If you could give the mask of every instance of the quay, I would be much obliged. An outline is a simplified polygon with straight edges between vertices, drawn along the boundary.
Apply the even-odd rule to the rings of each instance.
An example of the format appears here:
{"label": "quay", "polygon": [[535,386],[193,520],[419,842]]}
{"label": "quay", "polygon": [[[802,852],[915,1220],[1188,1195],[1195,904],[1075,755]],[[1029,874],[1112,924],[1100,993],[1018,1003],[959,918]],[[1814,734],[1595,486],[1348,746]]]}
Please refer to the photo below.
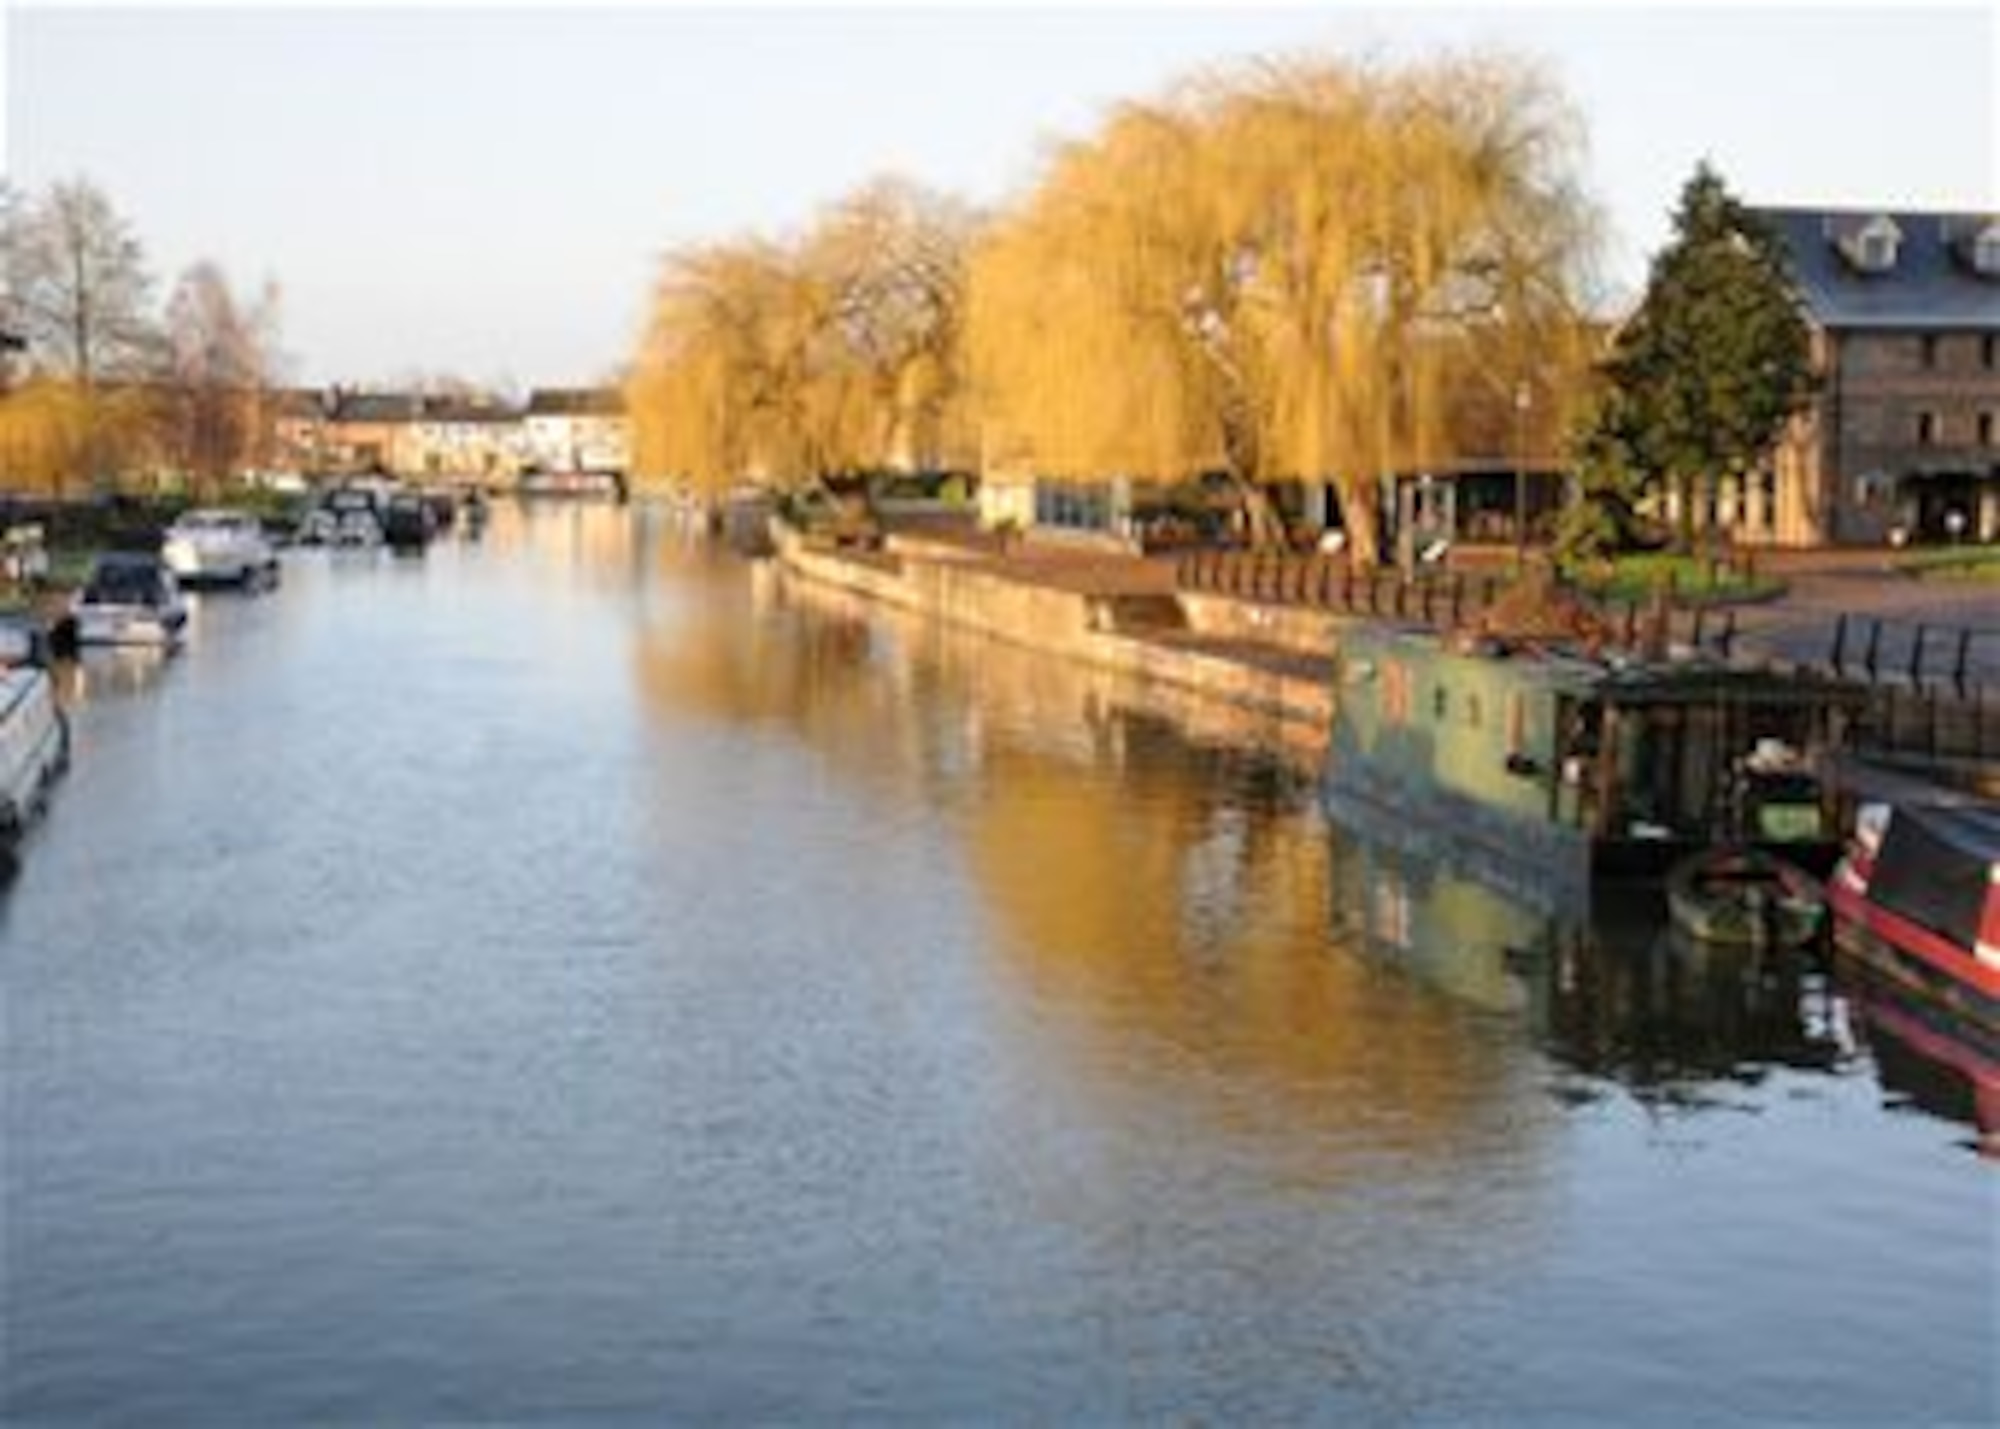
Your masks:
{"label": "quay", "polygon": [[[1251,716],[1243,736],[1296,759],[1323,760],[1333,718],[1333,671],[1345,632],[1398,619],[1474,628],[1483,611],[1512,600],[1503,586],[1458,574],[1417,584],[1370,581],[1317,557],[1262,557],[1243,552],[1168,559],[1142,556],[1062,539],[1000,539],[965,525],[928,523],[887,531],[877,546],[840,543],[772,521],[771,546],[782,568],[801,579],[1160,687],[1225,703]],[[1666,645],[1821,676],[1867,690],[1855,733],[1862,759],[1842,759],[1834,775],[1847,798],[1875,798],[1886,782],[1935,781],[1989,797],[2000,788],[2000,708],[1991,683],[2000,665],[2000,630],[1948,622],[1977,614],[1977,604],[1938,603],[1912,610],[1910,584],[1885,575],[1865,580],[1849,561],[1826,573],[1808,563],[1797,573],[1798,594],[1719,611],[1700,607],[1666,612]],[[1955,634],[1932,643],[1932,663],[1843,656],[1846,632],[1861,625],[1906,647],[1924,619]],[[1632,607],[1603,613],[1610,641],[1636,644],[1644,616]],[[1956,669],[1941,662],[1941,652],[1956,649]]]}

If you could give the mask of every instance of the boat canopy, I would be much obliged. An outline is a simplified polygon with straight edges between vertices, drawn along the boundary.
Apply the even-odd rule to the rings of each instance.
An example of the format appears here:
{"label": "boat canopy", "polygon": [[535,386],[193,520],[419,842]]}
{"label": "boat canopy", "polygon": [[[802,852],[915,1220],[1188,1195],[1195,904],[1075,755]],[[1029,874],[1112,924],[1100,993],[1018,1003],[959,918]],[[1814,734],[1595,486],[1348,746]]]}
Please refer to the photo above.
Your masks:
{"label": "boat canopy", "polygon": [[1917,805],[1898,807],[1890,821],[1869,882],[1869,896],[1876,904],[1962,946],[1976,947],[1989,891],[2000,877],[2000,810]]}

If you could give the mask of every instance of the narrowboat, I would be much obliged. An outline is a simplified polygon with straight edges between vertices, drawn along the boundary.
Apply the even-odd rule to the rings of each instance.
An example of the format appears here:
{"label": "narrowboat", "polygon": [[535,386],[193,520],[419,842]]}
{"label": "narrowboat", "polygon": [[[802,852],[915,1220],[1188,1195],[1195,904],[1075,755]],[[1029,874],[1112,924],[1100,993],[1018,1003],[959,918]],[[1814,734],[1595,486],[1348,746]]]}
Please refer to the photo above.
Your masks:
{"label": "narrowboat", "polygon": [[1334,717],[1322,787],[1323,805],[1334,822],[1467,868],[1517,896],[1559,905],[1588,904],[1592,887],[1602,880],[1657,880],[1690,855],[1720,843],[1759,849],[1823,875],[1839,854],[1831,792],[1821,772],[1863,707],[1865,693],[1843,682],[1705,658],[1645,659],[1566,645],[1449,636],[1406,627],[1367,625],[1344,631],[1335,663]]}
{"label": "narrowboat", "polygon": [[1838,949],[1895,981],[1932,997],[1990,1033],[2000,1033],[2000,807],[1970,801],[1864,805],[1847,852],[1829,884],[1828,899],[1835,915],[1835,939]]}

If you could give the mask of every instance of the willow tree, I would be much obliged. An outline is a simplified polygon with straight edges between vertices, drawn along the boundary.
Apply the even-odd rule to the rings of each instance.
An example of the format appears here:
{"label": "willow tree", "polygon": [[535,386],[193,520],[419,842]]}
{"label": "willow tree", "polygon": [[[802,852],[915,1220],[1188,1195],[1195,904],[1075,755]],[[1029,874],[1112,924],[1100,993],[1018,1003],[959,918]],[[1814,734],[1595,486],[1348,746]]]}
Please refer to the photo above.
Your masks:
{"label": "willow tree", "polygon": [[1260,541],[1282,534],[1264,488],[1283,478],[1333,479],[1358,561],[1377,559],[1377,490],[1384,475],[1471,453],[1456,452],[1454,411],[1500,349],[1528,347],[1554,320],[1569,322],[1590,228],[1572,173],[1575,129],[1565,104],[1536,69],[1508,58],[1452,58],[1399,71],[1333,61],[1264,63],[1185,86],[1157,102],[1123,106],[1096,135],[1059,151],[1038,189],[982,250],[974,266],[968,343],[994,421],[1050,472],[1093,480],[1120,473],[1165,478],[1220,468],[1239,486]]}
{"label": "willow tree", "polygon": [[783,483],[797,479],[812,467],[803,380],[813,339],[825,324],[826,298],[807,281],[791,249],[755,238],[684,249],[668,255],[656,290],[654,309],[627,388],[642,469],[671,474],[713,494],[748,476]]}
{"label": "willow tree", "polygon": [[898,177],[885,177],[868,184],[825,210],[801,244],[800,262],[818,290],[829,296],[829,323],[809,375],[839,468],[857,470],[893,465],[935,468],[965,444],[959,413],[962,386],[959,364],[967,253],[977,219],[962,201]]}
{"label": "willow tree", "polygon": [[826,209],[805,233],[794,239],[753,238],[683,249],[667,255],[628,388],[642,468],[678,477],[712,493],[747,478],[775,485],[795,485],[896,464],[932,465],[956,444],[959,346],[966,248],[974,219],[958,202],[898,179],[878,180]]}

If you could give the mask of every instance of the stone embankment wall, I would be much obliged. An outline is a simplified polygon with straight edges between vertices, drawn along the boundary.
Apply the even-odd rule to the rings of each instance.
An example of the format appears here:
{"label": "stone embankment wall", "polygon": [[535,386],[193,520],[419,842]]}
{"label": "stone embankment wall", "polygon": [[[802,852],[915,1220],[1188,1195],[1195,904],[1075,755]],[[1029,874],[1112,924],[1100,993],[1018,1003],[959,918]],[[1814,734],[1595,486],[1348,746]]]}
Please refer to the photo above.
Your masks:
{"label": "stone embankment wall", "polygon": [[791,573],[988,636],[1128,675],[1138,680],[1220,701],[1264,718],[1250,725],[1258,739],[1290,752],[1323,751],[1332,716],[1331,661],[1334,645],[1326,616],[1313,617],[1314,629],[1249,625],[1219,610],[1230,602],[1204,599],[1191,611],[1187,598],[1143,597],[1105,596],[1012,578],[990,560],[929,551],[882,555],[815,548],[791,532],[778,534],[778,558]]}

